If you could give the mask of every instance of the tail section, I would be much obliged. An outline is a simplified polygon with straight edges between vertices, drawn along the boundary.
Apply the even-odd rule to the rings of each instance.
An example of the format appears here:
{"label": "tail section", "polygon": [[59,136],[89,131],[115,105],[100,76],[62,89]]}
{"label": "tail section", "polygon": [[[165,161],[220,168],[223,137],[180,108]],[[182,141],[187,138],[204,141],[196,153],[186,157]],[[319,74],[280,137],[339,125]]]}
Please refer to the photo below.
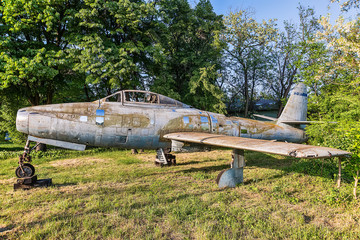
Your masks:
{"label": "tail section", "polygon": [[300,83],[296,85],[296,86],[293,90],[283,111],[279,118],[278,117],[277,123],[290,123],[294,124],[298,121],[301,125],[302,123],[300,122],[306,122],[307,118],[307,93],[306,86],[302,83]]}

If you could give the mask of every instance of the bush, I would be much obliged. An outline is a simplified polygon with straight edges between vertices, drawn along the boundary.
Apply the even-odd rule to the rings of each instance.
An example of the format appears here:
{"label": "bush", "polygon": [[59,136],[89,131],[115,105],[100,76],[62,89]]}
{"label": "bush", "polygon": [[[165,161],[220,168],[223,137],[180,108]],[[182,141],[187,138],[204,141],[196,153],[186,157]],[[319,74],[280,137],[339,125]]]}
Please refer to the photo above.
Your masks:
{"label": "bush", "polygon": [[322,145],[330,147],[337,148],[351,152],[352,154],[349,158],[344,158],[343,163],[344,170],[354,178],[354,186],[353,193],[355,198],[357,198],[357,186],[359,178],[360,164],[360,123],[353,121],[341,121],[336,124],[322,124],[309,126],[307,129],[307,133],[311,138],[312,144]]}

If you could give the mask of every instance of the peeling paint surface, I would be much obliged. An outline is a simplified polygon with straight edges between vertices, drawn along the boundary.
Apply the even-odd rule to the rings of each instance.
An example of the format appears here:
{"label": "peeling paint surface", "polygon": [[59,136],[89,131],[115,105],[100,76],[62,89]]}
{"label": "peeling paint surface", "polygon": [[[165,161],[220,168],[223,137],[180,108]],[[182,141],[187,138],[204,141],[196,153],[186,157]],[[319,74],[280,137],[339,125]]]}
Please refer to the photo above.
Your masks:
{"label": "peeling paint surface", "polygon": [[[18,110],[17,119],[17,129],[21,132],[37,137],[72,143],[105,147],[132,148],[154,149],[161,148],[171,148],[171,141],[168,136],[173,133],[184,133],[192,136],[190,132],[205,136],[222,135],[231,137],[232,141],[240,144],[243,139],[249,138],[256,139],[248,142],[260,146],[256,148],[257,151],[264,146],[264,142],[258,142],[257,139],[283,141],[299,143],[306,141],[306,137],[304,131],[291,125],[274,122],[265,122],[237,117],[227,117],[221,114],[198,110],[180,102],[159,94],[142,91],[138,95],[132,91],[121,91],[105,98],[93,102],[83,103],[67,103],[30,107]],[[223,143],[229,143],[228,147],[237,148],[224,139]],[[281,147],[288,149],[285,142]],[[287,109],[288,113],[292,111],[292,107]],[[273,142],[268,143],[270,147]],[[126,98],[127,94],[131,97]]]}
{"label": "peeling paint surface", "polygon": [[210,145],[214,146],[227,147],[237,149],[241,149],[281,155],[294,157],[301,158],[326,158],[338,156],[342,156],[351,153],[336,149],[330,148],[291,143],[277,142],[272,142],[264,140],[243,138],[220,135],[201,133],[185,133],[174,133],[165,135],[164,137],[170,139],[178,141],[185,141],[194,143]]}

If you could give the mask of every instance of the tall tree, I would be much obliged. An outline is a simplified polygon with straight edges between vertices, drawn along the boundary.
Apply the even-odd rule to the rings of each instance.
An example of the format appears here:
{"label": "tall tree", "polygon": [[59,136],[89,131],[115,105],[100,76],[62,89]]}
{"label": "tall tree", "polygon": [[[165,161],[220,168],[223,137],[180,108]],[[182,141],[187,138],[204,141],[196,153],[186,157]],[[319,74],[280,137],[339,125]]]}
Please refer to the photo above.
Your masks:
{"label": "tall tree", "polygon": [[228,44],[227,53],[232,64],[232,69],[235,75],[233,79],[239,81],[232,84],[233,86],[238,89],[242,87],[245,101],[245,111],[244,115],[248,117],[250,103],[254,93],[254,87],[259,79],[259,74],[261,70],[265,69],[266,63],[267,46],[275,39],[277,32],[275,28],[275,24],[273,20],[265,21],[261,23],[257,22],[254,18],[251,17],[251,13],[245,10],[237,12],[230,12],[229,15],[225,17],[225,24],[226,28],[221,38]]}
{"label": "tall tree", "polygon": [[285,100],[289,95],[290,91],[296,80],[304,80],[304,78],[311,77],[309,70],[311,69],[305,66],[311,65],[313,61],[319,61],[317,54],[321,49],[321,44],[315,41],[315,37],[316,33],[320,28],[314,9],[301,6],[298,7],[299,13],[299,21],[300,23],[298,27],[288,22],[284,22],[284,30],[279,33],[276,42],[272,47],[271,56],[272,67],[269,75],[270,75],[264,83],[265,89],[270,89],[270,94],[274,95],[279,104],[278,117],[280,115],[283,109]]}
{"label": "tall tree", "polygon": [[224,45],[219,40],[218,36],[223,27],[222,20],[222,16],[215,13],[209,0],[200,0],[193,10],[186,0],[163,0],[158,3],[159,18],[160,22],[159,28],[158,39],[161,54],[153,61],[156,61],[149,75],[154,77],[150,78],[151,89],[164,94],[172,96],[184,102],[199,108],[219,112],[224,112],[225,108],[222,97],[222,93],[216,83],[219,76],[221,53]]}
{"label": "tall tree", "polygon": [[48,104],[54,102],[54,96],[62,91],[69,83],[73,84],[78,80],[83,80],[72,69],[72,59],[67,57],[66,50],[69,45],[70,38],[76,31],[73,27],[75,24],[74,14],[78,11],[82,1],[72,0],[52,0],[48,1],[32,0],[27,1],[23,0],[7,0],[0,3],[0,89],[3,99],[2,105],[0,111],[1,118],[5,119],[6,123],[2,123],[2,130],[10,132],[12,139],[16,139],[15,122],[16,110],[22,106],[27,105],[23,103],[26,102],[31,105]]}
{"label": "tall tree", "polygon": [[52,103],[55,92],[60,90],[75,75],[72,69],[71,59],[67,58],[65,51],[69,43],[69,37],[76,31],[72,27],[74,24],[74,16],[78,9],[80,1],[71,0],[65,1],[57,1],[53,0],[47,2],[36,0],[24,1],[26,0],[11,0],[7,1],[3,1],[0,7],[1,16],[0,41],[0,60],[2,63],[0,66],[0,88],[3,89],[15,88],[18,94],[24,96],[31,105],[36,105],[46,103]]}
{"label": "tall tree", "polygon": [[343,11],[347,11],[352,8],[354,7],[355,8],[360,8],[360,0],[331,0],[331,2],[336,2],[340,3],[341,7]]}
{"label": "tall tree", "polygon": [[78,29],[79,33],[74,41],[77,47],[71,50],[72,55],[77,57],[78,60],[75,66],[75,70],[86,75],[86,81],[96,87],[98,92],[102,94],[110,94],[116,90],[130,88],[135,89],[141,86],[142,76],[144,72],[144,64],[147,58],[151,58],[154,51],[154,46],[152,38],[152,31],[156,22],[156,18],[154,4],[143,0],[121,0],[117,1],[95,0],[88,0],[80,10],[75,15],[79,22]]}

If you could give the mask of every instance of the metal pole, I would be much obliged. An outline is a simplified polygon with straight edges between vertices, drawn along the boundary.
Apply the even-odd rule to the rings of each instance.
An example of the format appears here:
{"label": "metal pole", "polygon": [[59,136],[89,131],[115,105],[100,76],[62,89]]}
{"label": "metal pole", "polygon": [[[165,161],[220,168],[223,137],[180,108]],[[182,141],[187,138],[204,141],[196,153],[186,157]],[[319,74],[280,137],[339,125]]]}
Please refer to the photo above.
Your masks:
{"label": "metal pole", "polygon": [[339,157],[338,160],[338,171],[339,169],[337,183],[337,188],[340,188],[341,182],[341,157]]}

